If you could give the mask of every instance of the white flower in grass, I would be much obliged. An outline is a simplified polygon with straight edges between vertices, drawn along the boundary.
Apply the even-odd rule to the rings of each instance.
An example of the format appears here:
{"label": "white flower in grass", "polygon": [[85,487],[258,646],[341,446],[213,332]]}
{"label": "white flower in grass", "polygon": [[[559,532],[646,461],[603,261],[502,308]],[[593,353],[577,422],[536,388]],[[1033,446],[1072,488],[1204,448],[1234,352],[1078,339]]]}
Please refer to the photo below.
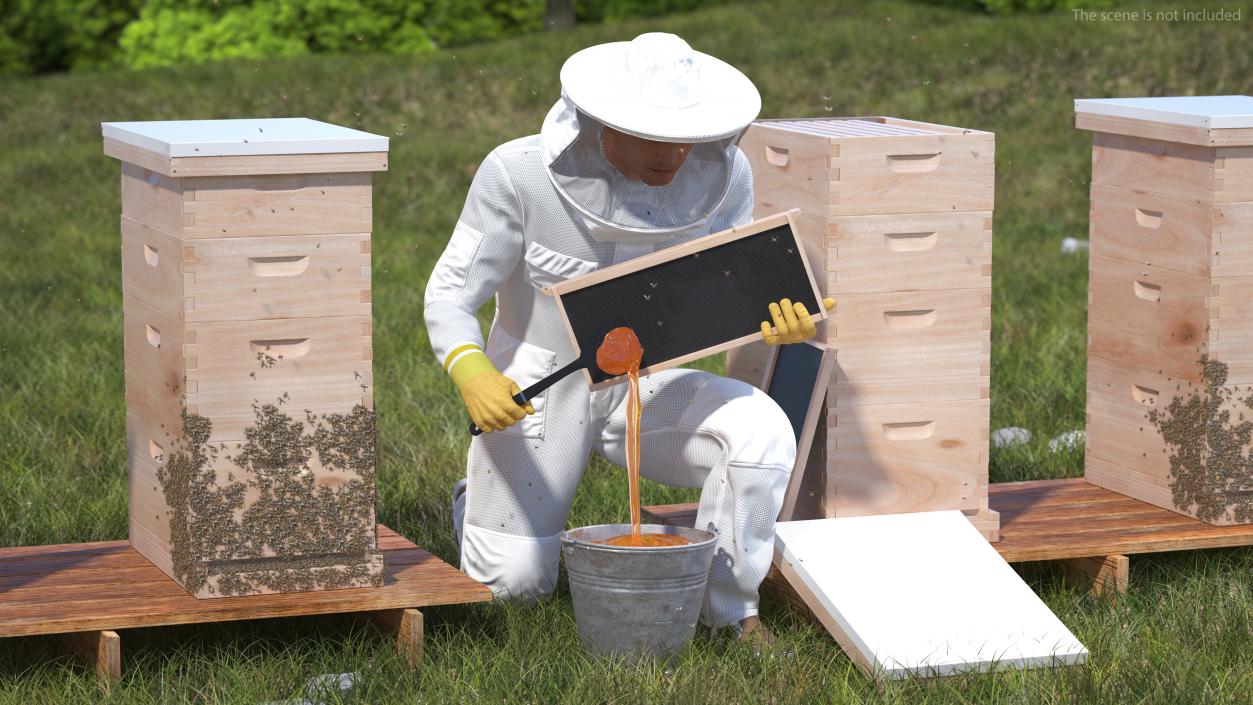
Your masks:
{"label": "white flower in grass", "polygon": [[1084,431],[1080,430],[1074,430],[1062,433],[1050,440],[1047,447],[1050,452],[1054,453],[1077,450],[1084,447],[1086,439],[1086,435]]}

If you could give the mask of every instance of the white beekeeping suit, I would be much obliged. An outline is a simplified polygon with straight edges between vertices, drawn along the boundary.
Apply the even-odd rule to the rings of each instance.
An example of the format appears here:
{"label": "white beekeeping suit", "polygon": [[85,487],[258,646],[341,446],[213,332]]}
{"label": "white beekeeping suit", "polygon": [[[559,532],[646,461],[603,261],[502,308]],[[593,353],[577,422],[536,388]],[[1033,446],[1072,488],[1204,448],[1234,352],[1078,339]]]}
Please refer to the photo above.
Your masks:
{"label": "white beekeeping suit", "polygon": [[[425,318],[436,358],[451,370],[483,352],[501,374],[525,388],[576,357],[553,300],[540,289],[569,278],[749,221],[753,205],[751,168],[734,143],[760,110],[760,98],[749,80],[733,67],[693,50],[674,35],[645,34],[635,40],[591,47],[572,56],[562,68],[563,95],[546,117],[540,134],[505,143],[487,155],[473,181],[461,217],[426,287]],[[710,626],[734,625],[757,612],[757,591],[772,559],[775,520],[796,452],[790,422],[772,399],[748,384],[700,371],[676,369],[642,378],[641,472],[644,476],[667,485],[702,488],[696,527],[717,533],[717,546],[703,616]],[[529,598],[551,593],[558,575],[559,539],[578,482],[593,451],[625,467],[625,383],[590,392],[582,374],[567,377],[532,400],[534,412],[507,428],[472,438],[467,465],[468,481],[455,503],[462,569],[500,594]],[[694,145],[685,162],[666,186],[649,186],[619,174],[602,152],[604,124],[638,137]],[[474,312],[494,294],[496,313],[485,348]]]}

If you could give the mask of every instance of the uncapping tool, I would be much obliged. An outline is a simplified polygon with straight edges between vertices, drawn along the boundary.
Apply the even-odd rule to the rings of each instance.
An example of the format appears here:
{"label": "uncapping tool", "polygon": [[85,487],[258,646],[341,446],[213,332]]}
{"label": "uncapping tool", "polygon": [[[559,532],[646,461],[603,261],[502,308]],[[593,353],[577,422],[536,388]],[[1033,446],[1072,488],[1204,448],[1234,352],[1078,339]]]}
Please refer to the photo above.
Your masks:
{"label": "uncapping tool", "polygon": [[[548,388],[572,373],[587,367],[589,361],[583,357],[579,357],[570,363],[511,397],[520,406],[526,405],[527,401],[542,393]],[[482,434],[482,430],[472,421],[469,426],[471,434],[475,436]]]}

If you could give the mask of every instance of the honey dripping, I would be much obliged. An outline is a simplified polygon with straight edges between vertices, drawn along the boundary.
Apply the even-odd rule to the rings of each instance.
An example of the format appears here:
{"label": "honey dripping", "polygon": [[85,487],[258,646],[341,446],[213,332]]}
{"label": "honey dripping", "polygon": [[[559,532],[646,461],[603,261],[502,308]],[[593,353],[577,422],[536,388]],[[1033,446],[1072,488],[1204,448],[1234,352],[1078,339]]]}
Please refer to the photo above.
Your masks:
{"label": "honey dripping", "polygon": [[629,392],[627,403],[626,454],[632,529],[630,533],[612,537],[598,543],[615,546],[646,547],[684,545],[690,542],[682,536],[667,534],[641,534],[640,464],[640,429],[641,407],[639,388],[639,369],[643,354],[643,347],[631,327],[618,327],[609,332],[598,349],[596,357],[598,367],[607,374],[614,375],[628,374]]}

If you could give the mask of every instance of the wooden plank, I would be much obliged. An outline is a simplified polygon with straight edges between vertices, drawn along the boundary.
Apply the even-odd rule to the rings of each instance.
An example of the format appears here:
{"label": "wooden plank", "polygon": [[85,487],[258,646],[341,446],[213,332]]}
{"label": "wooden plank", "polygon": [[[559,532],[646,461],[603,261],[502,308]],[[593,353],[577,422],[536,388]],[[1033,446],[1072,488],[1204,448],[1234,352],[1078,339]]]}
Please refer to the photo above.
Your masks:
{"label": "wooden plank", "polygon": [[865,406],[988,399],[990,374],[991,296],[985,288],[935,291],[846,294],[840,297],[828,323],[828,345],[837,350],[836,369],[828,395],[828,407],[840,414],[855,414]]}
{"label": "wooden plank", "polygon": [[388,152],[377,152],[206,157],[166,157],[105,137],[104,150],[106,155],[153,170],[168,176],[243,176],[252,175],[386,171],[388,167]]}
{"label": "wooden plank", "polygon": [[102,680],[105,685],[120,680],[122,671],[122,662],[120,636],[115,630],[76,632],[60,635],[63,646],[73,653],[88,665]]}
{"label": "wooden plank", "polygon": [[1100,132],[1134,136],[1154,140],[1159,140],[1211,147],[1224,146],[1239,146],[1253,144],[1253,128],[1235,128],[1213,129],[1130,118],[1084,113],[1076,113],[1075,128]]}
{"label": "wooden plank", "polygon": [[829,218],[803,213],[796,219],[803,241],[819,240],[826,256],[817,262],[825,262],[826,294],[833,296],[845,294],[963,289],[989,289],[991,285],[992,245],[992,213],[988,211],[855,216]]}
{"label": "wooden plank", "polygon": [[84,556],[90,556],[95,576],[110,575],[115,566],[126,565],[129,570],[147,562],[123,542],[11,549],[0,549],[0,567],[9,568],[11,556],[24,557],[33,563],[42,563],[41,571],[30,576],[30,585],[43,587],[41,596],[27,593],[25,599],[11,600],[9,591],[0,592],[0,637],[96,630],[115,630],[136,627],[410,608],[491,600],[490,590],[434,556],[380,526],[387,577],[382,587],[197,600],[148,563],[148,578],[90,583],[89,595],[75,587],[75,580],[84,576]]}
{"label": "wooden plank", "polygon": [[424,617],[420,610],[409,608],[373,611],[365,616],[379,631],[395,640],[396,646],[405,659],[411,669],[415,669],[422,663],[424,656]]}
{"label": "wooden plank", "polygon": [[825,506],[829,516],[853,516],[947,509],[979,509],[987,506],[988,400],[854,406],[828,411],[827,454],[829,473]]}
{"label": "wooden plank", "polygon": [[1001,516],[1000,512],[986,508],[961,510],[966,518],[986,540],[993,543],[1000,540],[1000,532]]}
{"label": "wooden plank", "polygon": [[1210,203],[1253,202],[1253,146],[1215,148],[1108,133],[1093,133],[1092,180],[1093,185],[1109,186],[1173,196]]}
{"label": "wooden plank", "polygon": [[181,236],[185,224],[182,208],[184,198],[183,179],[165,175],[159,172],[124,162],[121,168],[121,201],[122,215],[160,231],[176,237]]}
{"label": "wooden plank", "polygon": [[[1209,350],[1211,281],[1207,278],[1093,254],[1090,259],[1088,333],[1088,356],[1119,360],[1138,369],[1155,370],[1174,378],[1195,382],[1201,381],[1201,368],[1197,360]],[[1249,365],[1244,378],[1232,375],[1231,383],[1253,382],[1253,365]]]}
{"label": "wooden plank", "polygon": [[180,205],[185,224],[181,234],[185,238],[222,238],[273,235],[308,235],[370,232],[371,226],[368,210],[372,203],[371,176],[367,173],[330,173],[183,178],[183,187],[187,195]]}
{"label": "wooden plank", "polygon": [[181,429],[180,414],[182,407],[213,421],[212,443],[243,440],[243,429],[255,422],[254,404],[282,404],[301,419],[306,409],[316,414],[346,413],[372,395],[371,324],[369,316],[351,316],[196,323],[184,324],[136,299],[124,296],[127,396],[128,409],[174,435]]}
{"label": "wooden plank", "polygon": [[[801,132],[766,121],[752,124],[745,132],[739,144],[753,166],[755,196],[759,207],[777,210],[796,207],[807,213],[826,216],[965,211],[990,211],[993,203],[993,163],[994,141],[992,133],[955,129],[946,134],[885,135],[868,133],[844,136],[833,134],[824,137],[813,131]],[[810,121],[811,127],[822,121]]]}
{"label": "wooden plank", "polygon": [[370,316],[371,265],[369,233],[334,235],[291,235],[276,237],[223,238],[182,241],[123,216],[123,292],[182,322],[201,322],[332,316]]}
{"label": "wooden plank", "polygon": [[122,208],[124,216],[180,239],[251,237],[255,236],[360,233],[370,231],[371,186],[369,173],[333,173],[186,178],[169,176],[128,163],[122,163]]}
{"label": "wooden plank", "polygon": [[[1090,199],[1090,244],[1092,254],[1149,265],[1200,276],[1216,275],[1211,258],[1214,251],[1212,240],[1214,214],[1212,205],[1201,200],[1093,184]],[[1232,242],[1233,258],[1237,263],[1253,254],[1253,247]]]}
{"label": "wooden plank", "polygon": [[1073,586],[1088,590],[1093,596],[1113,598],[1126,592],[1129,581],[1129,557],[1115,554],[1111,555],[1068,559],[1063,562],[1067,582]]}

